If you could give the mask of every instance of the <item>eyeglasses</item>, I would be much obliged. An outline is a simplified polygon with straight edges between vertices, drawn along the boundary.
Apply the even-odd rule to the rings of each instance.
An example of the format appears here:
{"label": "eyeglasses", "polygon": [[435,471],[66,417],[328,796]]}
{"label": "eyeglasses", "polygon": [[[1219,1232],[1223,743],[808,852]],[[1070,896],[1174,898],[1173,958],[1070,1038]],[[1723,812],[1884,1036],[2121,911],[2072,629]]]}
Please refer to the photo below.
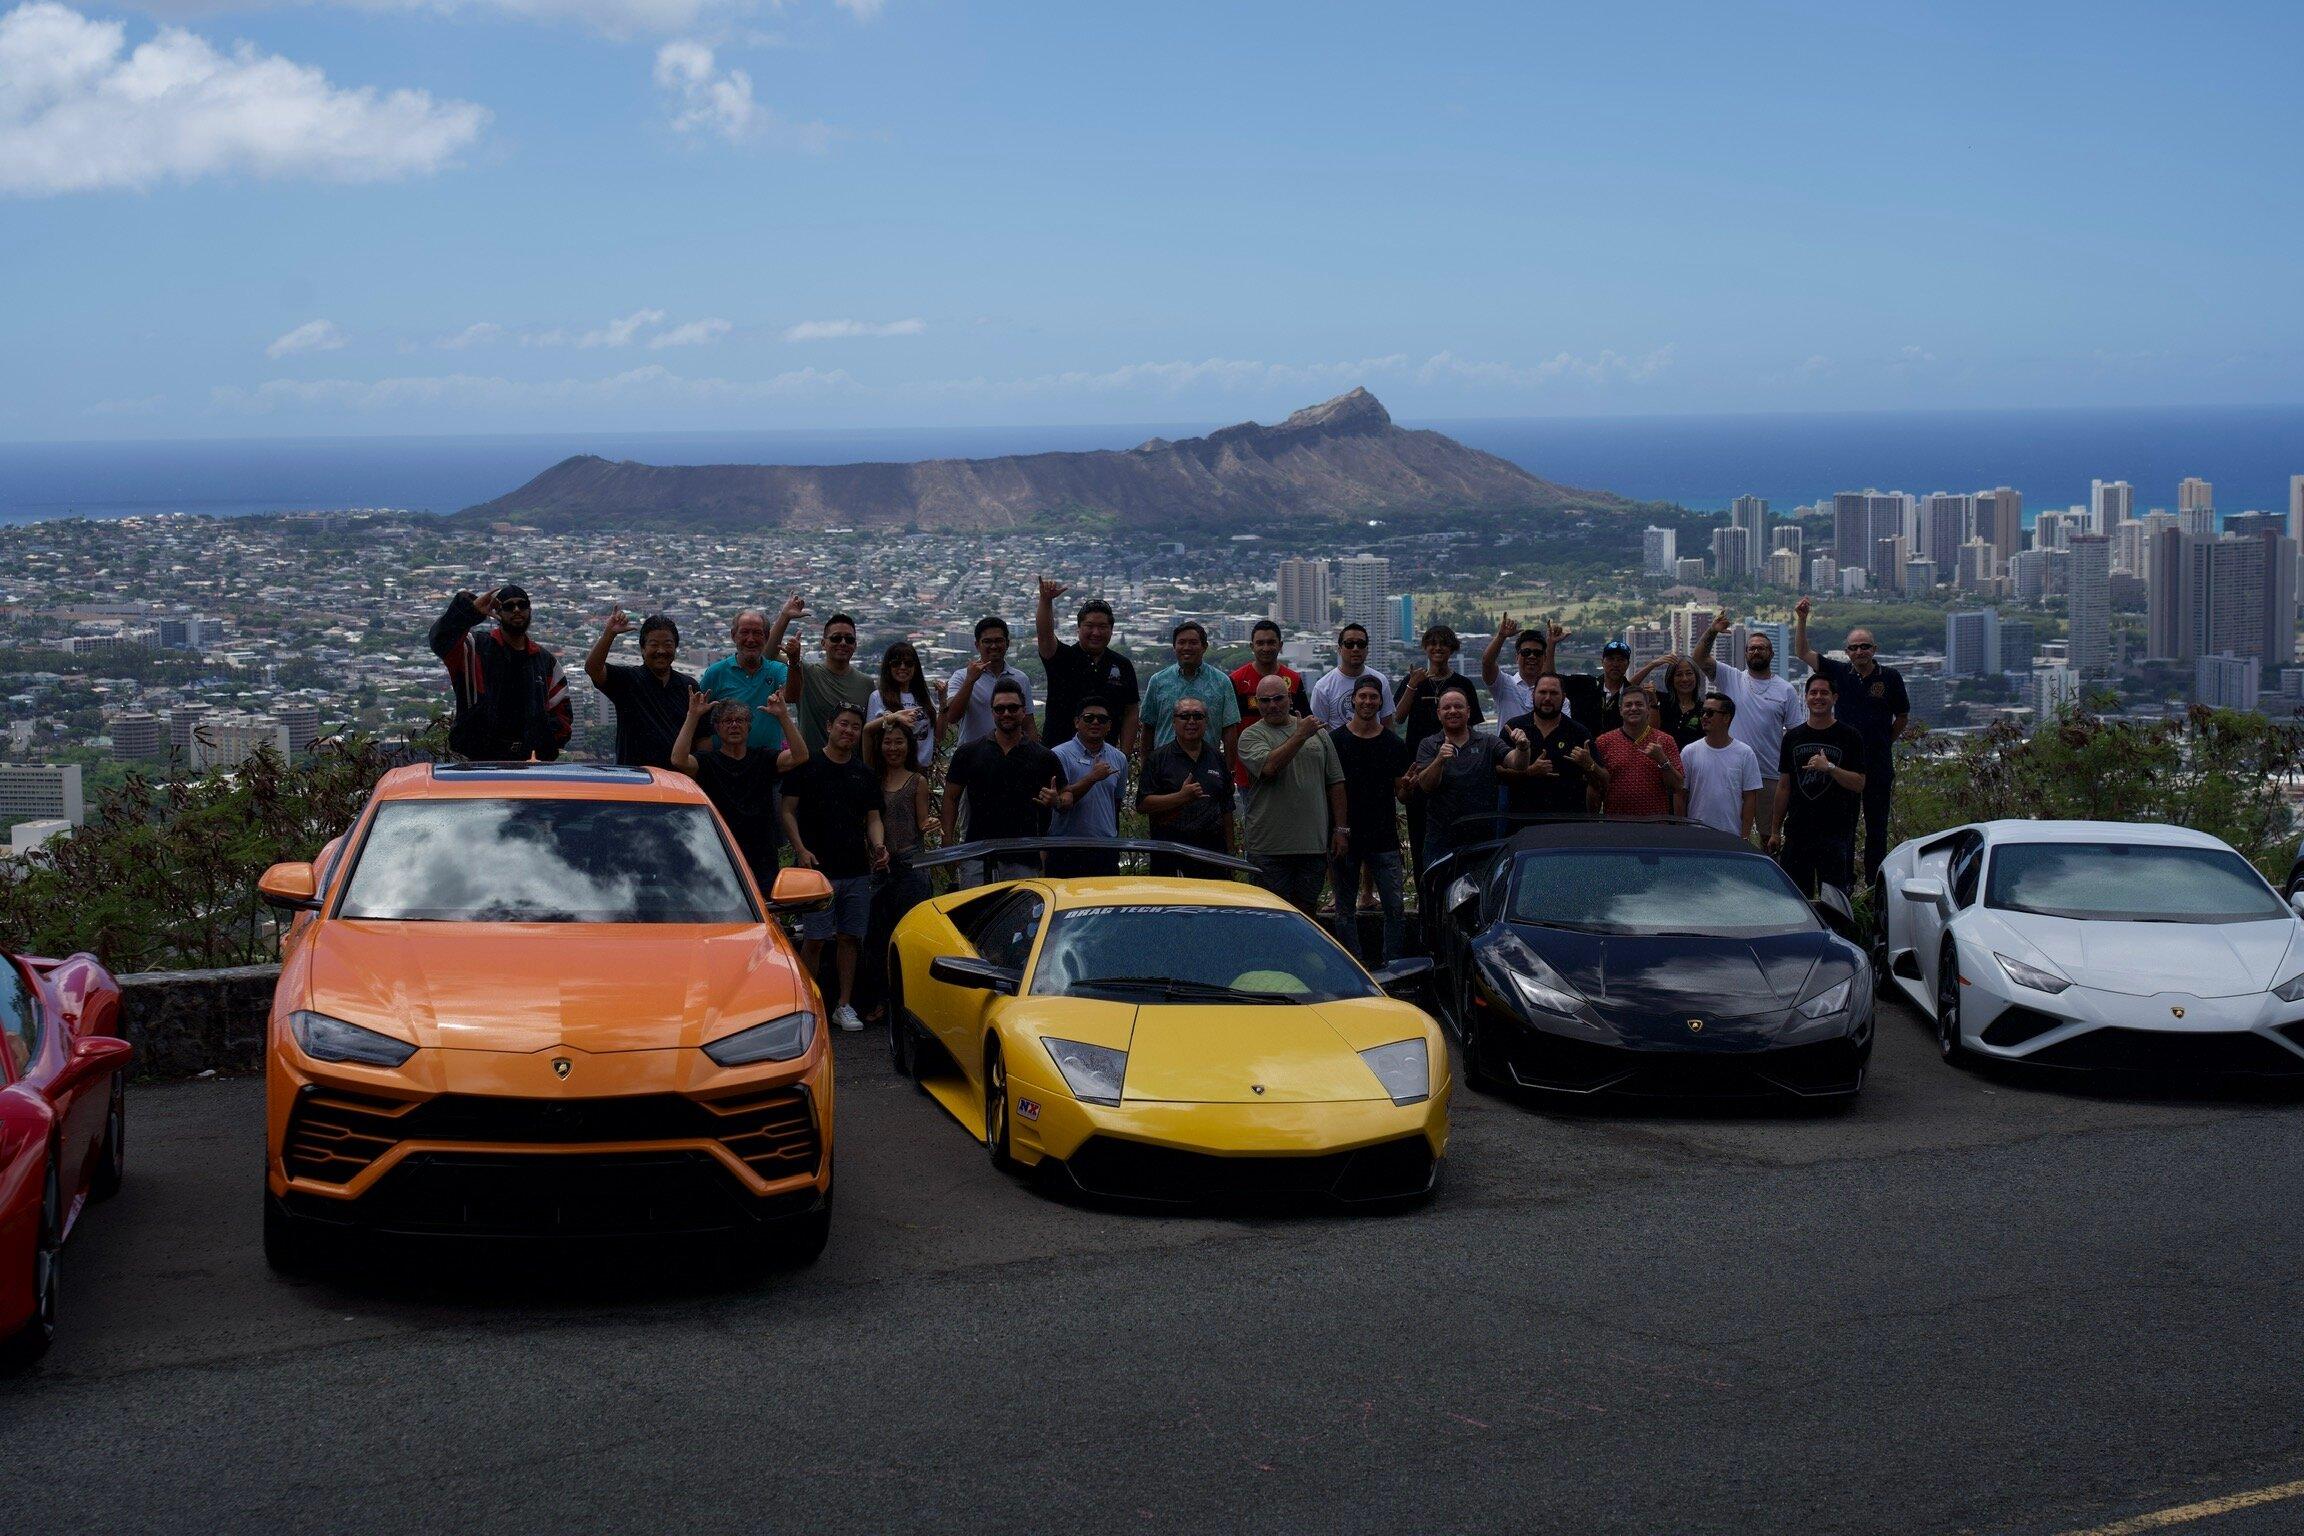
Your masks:
{"label": "eyeglasses", "polygon": [[830,645],[854,645],[857,637],[851,634],[826,635],[825,644]]}
{"label": "eyeglasses", "polygon": [[1716,706],[1705,706],[1700,711],[1700,716],[1713,716],[1725,713]]}
{"label": "eyeglasses", "polygon": [[913,669],[917,664],[904,658],[892,658],[888,663],[890,670],[905,669]]}
{"label": "eyeglasses", "polygon": [[1365,649],[1369,642],[1363,638],[1359,640],[1342,640],[1338,642],[1340,649]]}
{"label": "eyeglasses", "polygon": [[1097,713],[1095,714],[1084,714],[1078,717],[1078,723],[1083,724],[1106,725],[1111,724],[1111,717],[1107,714]]}
{"label": "eyeglasses", "polygon": [[1024,707],[1022,704],[1013,702],[994,703],[991,707],[994,713],[1005,713],[1022,712]]}
{"label": "eyeglasses", "polygon": [[1205,711],[1200,710],[1180,711],[1175,712],[1173,718],[1179,722],[1192,722],[1205,721],[1208,717]]}
{"label": "eyeglasses", "polygon": [[1541,659],[1545,653],[1545,648],[1541,646],[1532,646],[1519,649],[1518,655],[1525,659]]}
{"label": "eyeglasses", "polygon": [[1876,649],[1875,644],[1870,642],[1854,642],[1847,645],[1847,649],[1852,652],[1859,651],[1872,651]]}
{"label": "eyeglasses", "polygon": [[531,607],[529,600],[501,600],[496,604],[498,611],[529,611]]}

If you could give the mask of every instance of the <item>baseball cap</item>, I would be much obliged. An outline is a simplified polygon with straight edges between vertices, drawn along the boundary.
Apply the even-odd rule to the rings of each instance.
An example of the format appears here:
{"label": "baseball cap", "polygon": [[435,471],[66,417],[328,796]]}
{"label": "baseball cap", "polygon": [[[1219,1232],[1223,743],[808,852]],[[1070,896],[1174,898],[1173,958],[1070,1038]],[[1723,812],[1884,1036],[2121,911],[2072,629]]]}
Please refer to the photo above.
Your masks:
{"label": "baseball cap", "polygon": [[1612,640],[1603,645],[1601,652],[1602,656],[1619,655],[1627,657],[1631,656],[1631,650],[1628,644],[1620,640]]}

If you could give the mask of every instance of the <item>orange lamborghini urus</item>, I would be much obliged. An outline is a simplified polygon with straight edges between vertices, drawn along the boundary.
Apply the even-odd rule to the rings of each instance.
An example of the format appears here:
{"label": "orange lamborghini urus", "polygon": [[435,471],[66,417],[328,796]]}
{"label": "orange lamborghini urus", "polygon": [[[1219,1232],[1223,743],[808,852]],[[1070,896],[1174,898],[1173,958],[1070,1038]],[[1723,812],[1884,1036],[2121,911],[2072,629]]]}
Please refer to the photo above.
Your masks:
{"label": "orange lamborghini urus", "polygon": [[520,1238],[700,1236],[731,1239],[752,1255],[813,1259],[829,1237],[833,1182],[833,1077],[820,996],[771,914],[828,900],[830,887],[816,871],[784,870],[764,899],[707,799],[687,777],[644,769],[525,763],[414,765],[386,775],[353,825],[311,864],[276,864],[259,883],[266,902],[293,912],[268,1028],[266,1254],[276,1269],[307,1269],[352,1233]]}

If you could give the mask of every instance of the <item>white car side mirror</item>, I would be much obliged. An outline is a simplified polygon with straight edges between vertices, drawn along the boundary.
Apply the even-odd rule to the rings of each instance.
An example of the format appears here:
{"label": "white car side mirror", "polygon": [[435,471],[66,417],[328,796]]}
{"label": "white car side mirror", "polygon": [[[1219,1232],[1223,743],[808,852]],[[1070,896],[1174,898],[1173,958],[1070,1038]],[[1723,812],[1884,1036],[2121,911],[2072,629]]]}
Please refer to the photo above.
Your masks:
{"label": "white car side mirror", "polygon": [[1940,880],[1917,878],[1903,881],[1898,892],[1904,900],[1921,904],[1942,905],[1946,900],[1946,889]]}
{"label": "white car side mirror", "polygon": [[2289,896],[2289,905],[2300,917],[2304,917],[2304,888],[2301,888]]}

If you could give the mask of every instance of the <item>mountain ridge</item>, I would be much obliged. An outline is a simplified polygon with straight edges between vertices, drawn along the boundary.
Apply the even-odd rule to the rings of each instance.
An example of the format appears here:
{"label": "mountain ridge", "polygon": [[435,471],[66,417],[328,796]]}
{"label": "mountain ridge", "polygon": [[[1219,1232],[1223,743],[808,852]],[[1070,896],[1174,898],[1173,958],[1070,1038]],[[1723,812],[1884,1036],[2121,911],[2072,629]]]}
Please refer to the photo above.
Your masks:
{"label": "mountain ridge", "polygon": [[659,466],[579,455],[557,463],[507,495],[462,510],[460,518],[521,522],[556,530],[621,525],[641,516],[708,531],[768,526],[915,526],[942,530],[1020,528],[1053,516],[1085,514],[1121,518],[1150,531],[1251,527],[1260,520],[1330,520],[1367,515],[1462,511],[1631,510],[1638,504],[1613,494],[1558,485],[1436,432],[1401,428],[1366,388],[1356,388],[1268,426],[1248,421],[1176,442],[1156,437],[1129,449],[820,466],[762,465]]}

